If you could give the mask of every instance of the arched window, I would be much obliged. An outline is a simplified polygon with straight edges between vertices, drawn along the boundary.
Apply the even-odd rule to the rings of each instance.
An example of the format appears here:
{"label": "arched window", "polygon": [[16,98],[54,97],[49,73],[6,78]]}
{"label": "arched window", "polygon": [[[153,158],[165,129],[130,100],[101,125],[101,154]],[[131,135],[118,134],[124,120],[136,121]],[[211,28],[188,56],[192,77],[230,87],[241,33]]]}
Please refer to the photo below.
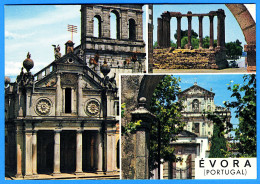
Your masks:
{"label": "arched window", "polygon": [[135,40],[136,38],[136,24],[134,19],[129,19],[129,40]]}
{"label": "arched window", "polygon": [[197,99],[193,100],[192,105],[192,111],[195,112],[199,112],[199,101],[200,100]]}
{"label": "arched window", "polygon": [[95,15],[94,18],[94,26],[93,33],[94,37],[98,37],[101,38],[102,36],[101,21],[101,17],[99,15]]}
{"label": "arched window", "polygon": [[112,10],[110,14],[110,30],[111,38],[114,39],[120,39],[120,17],[118,11],[114,10]]}

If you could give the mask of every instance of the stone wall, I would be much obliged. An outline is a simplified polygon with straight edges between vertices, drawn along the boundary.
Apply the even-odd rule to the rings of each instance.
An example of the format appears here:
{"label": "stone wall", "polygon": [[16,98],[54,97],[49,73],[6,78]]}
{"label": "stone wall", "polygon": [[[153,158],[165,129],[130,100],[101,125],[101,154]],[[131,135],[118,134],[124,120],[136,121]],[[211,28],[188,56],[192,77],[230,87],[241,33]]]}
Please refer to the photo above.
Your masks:
{"label": "stone wall", "polygon": [[[143,40],[143,16],[142,5],[81,5],[81,17],[82,21],[81,32],[81,47],[75,50],[82,50],[85,56],[84,59],[87,64],[90,57],[94,57],[97,51],[100,57],[100,61],[103,61],[105,57],[109,64],[116,65],[116,67],[122,67],[123,63],[130,59],[134,55],[136,55],[138,59],[138,62],[142,63],[142,71],[146,70],[145,69],[145,44]],[[111,38],[111,33],[110,26],[111,28],[110,15],[112,12],[116,15],[117,22],[115,26],[117,31],[116,35],[116,39]],[[94,18],[98,16],[100,26],[99,30],[100,34],[96,37],[94,37]],[[130,30],[134,30],[135,35],[134,38],[130,38]],[[130,20],[134,20],[134,29],[132,26],[130,29]],[[132,68],[135,66],[129,66]]]}
{"label": "stone wall", "polygon": [[[125,75],[121,77],[121,104],[125,103],[126,105],[124,116],[121,120],[122,127],[123,126],[125,126],[128,122],[132,121],[132,119],[131,112],[135,110],[138,104],[137,97],[140,89],[140,85],[143,77],[142,75],[135,76]],[[121,137],[122,141],[121,148],[121,164],[122,179],[136,179],[136,143],[135,145],[136,139],[136,134],[128,134],[130,135],[125,135]]]}
{"label": "stone wall", "polygon": [[197,49],[192,50],[188,49],[177,49],[175,50],[171,48],[168,48],[164,49],[154,49],[154,56],[153,60],[154,68],[157,69],[217,69],[224,68],[225,64],[228,61],[220,59],[224,59],[218,55],[220,57],[216,58],[216,56],[217,56],[215,51],[208,50],[204,49],[201,50]]}

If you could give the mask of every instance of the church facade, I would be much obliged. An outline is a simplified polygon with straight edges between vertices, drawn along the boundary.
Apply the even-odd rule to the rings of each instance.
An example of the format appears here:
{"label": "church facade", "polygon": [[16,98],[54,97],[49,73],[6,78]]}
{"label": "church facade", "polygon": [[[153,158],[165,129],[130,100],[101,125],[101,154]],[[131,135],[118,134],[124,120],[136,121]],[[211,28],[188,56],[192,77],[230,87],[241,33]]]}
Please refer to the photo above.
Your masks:
{"label": "church facade", "polygon": [[68,49],[68,45],[66,54],[62,57],[57,59],[37,73],[32,75],[30,71],[34,64],[28,52],[27,60],[24,60],[20,75],[17,76],[16,82],[10,83],[6,79],[5,99],[6,121],[6,167],[16,171],[16,177],[22,177],[26,178],[37,177],[38,174],[51,174],[55,176],[65,173],[83,174],[85,172],[96,172],[109,173],[116,172],[119,168],[119,148],[118,113],[118,100],[116,83],[114,78],[110,78],[106,75],[111,70],[108,66],[104,64],[102,70],[104,77],[100,76],[85,65],[83,60],[73,53],[73,48]]}
{"label": "church facade", "polygon": [[212,121],[206,118],[203,114],[203,112],[211,111],[221,116],[227,117],[227,121],[230,121],[231,117],[231,112],[227,109],[223,107],[215,105],[214,99],[215,93],[211,90],[213,89],[207,90],[201,87],[195,82],[193,86],[179,93],[178,99],[183,101],[184,108],[182,112],[182,120],[186,123],[183,131],[177,135],[178,139],[170,144],[175,148],[176,157],[182,158],[181,162],[165,163],[163,166],[164,174],[164,178],[179,179],[191,179],[195,177],[195,158],[208,158],[211,144],[211,138],[213,135],[213,129],[214,125]]}

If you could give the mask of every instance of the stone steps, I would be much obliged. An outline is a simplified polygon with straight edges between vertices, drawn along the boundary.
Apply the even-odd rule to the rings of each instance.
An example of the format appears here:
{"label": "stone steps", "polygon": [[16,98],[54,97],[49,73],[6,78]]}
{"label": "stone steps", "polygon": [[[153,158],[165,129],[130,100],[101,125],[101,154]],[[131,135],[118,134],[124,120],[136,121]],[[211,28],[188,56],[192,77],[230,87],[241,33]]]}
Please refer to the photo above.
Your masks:
{"label": "stone steps", "polygon": [[68,173],[61,173],[60,175],[54,176],[53,176],[49,174],[38,174],[36,178],[35,176],[23,178],[18,178],[14,177],[14,175],[7,172],[6,175],[5,180],[111,180],[120,179],[120,174],[119,172],[115,172],[106,174],[100,173],[83,173],[79,175],[72,174]]}

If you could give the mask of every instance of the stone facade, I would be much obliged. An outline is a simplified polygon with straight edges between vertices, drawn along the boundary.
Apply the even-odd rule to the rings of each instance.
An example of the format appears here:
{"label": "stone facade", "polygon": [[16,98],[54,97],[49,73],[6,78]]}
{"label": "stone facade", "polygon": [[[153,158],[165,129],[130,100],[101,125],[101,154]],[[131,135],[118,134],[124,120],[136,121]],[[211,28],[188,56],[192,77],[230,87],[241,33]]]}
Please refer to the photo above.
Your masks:
{"label": "stone facade", "polygon": [[185,107],[182,112],[183,120],[186,124],[184,128],[184,131],[178,134],[178,138],[175,142],[171,142],[171,145],[175,147],[175,155],[184,159],[180,162],[164,163],[164,178],[179,179],[195,179],[195,172],[194,165],[196,157],[203,158],[207,158],[209,155],[211,138],[213,134],[213,122],[202,116],[204,110],[213,112],[221,116],[228,116],[227,121],[230,121],[231,116],[231,112],[227,109],[223,107],[215,105],[214,100],[215,93],[212,92],[212,89],[209,91],[197,85],[195,82],[194,85],[187,89],[183,91],[178,95],[178,100],[182,99]]}
{"label": "stone facade", "polygon": [[[85,65],[84,61],[73,52],[67,52],[65,55],[57,59],[47,66],[35,74],[31,74],[29,64],[33,65],[33,61],[27,58],[23,65],[21,72],[14,83],[10,83],[6,80],[5,99],[5,105],[6,115],[5,119],[6,135],[6,164],[7,172],[16,172],[16,177],[27,179],[37,178],[42,174],[51,174],[53,177],[60,176],[64,173],[74,173],[77,175],[83,175],[89,172],[113,174],[118,178],[119,160],[119,123],[118,119],[119,111],[119,99],[117,95],[117,87],[115,79],[107,76],[103,78],[87,66]],[[23,67],[27,70],[25,73]]]}
{"label": "stone facade", "polygon": [[[105,59],[111,66],[112,70],[121,68],[119,72],[129,73],[128,69],[132,72],[143,72],[145,69],[145,45],[143,39],[143,16],[142,5],[81,5],[81,17],[82,21],[81,32],[81,46],[76,49],[78,53],[81,49],[84,53],[84,59],[88,64],[91,57],[92,59],[98,51],[100,57],[99,62],[101,66]],[[110,28],[111,24],[110,15],[112,12],[116,17],[116,24],[112,26],[116,27],[116,38],[111,38],[111,32]],[[94,37],[94,18],[97,18],[98,22],[98,37]],[[131,57],[135,54],[137,58],[137,62],[131,61]]]}

